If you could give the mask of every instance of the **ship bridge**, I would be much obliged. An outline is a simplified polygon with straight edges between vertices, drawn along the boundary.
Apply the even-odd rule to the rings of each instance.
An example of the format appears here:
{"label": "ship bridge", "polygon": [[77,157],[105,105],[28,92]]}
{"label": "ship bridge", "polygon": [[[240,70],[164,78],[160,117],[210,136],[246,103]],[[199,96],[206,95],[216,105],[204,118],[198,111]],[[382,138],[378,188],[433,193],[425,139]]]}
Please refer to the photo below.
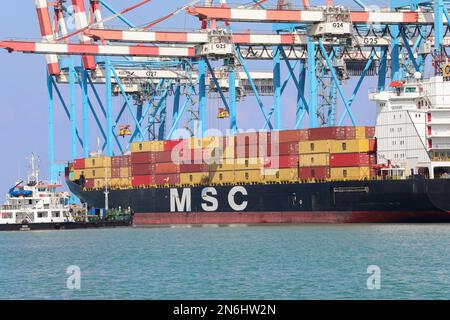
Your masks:
{"label": "ship bridge", "polygon": [[415,79],[404,81],[392,81],[389,90],[369,94],[370,100],[375,101],[377,106],[377,112],[376,135],[378,139],[378,161],[385,164],[390,163],[394,166],[404,168],[404,174],[408,175],[412,171],[417,174],[427,174],[431,177],[450,177],[450,78],[443,76],[436,76],[426,80],[421,80],[421,75],[417,73]]}

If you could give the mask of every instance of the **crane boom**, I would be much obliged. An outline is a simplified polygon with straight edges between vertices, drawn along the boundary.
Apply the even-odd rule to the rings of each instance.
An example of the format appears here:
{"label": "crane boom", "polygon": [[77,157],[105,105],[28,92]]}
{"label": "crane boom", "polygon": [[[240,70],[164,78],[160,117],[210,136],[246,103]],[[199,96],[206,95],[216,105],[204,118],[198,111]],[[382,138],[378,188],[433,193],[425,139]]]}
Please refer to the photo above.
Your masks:
{"label": "crane boom", "polygon": [[[238,8],[202,7],[196,6],[188,9],[188,13],[202,20],[211,20],[237,22],[274,23],[318,23],[324,21],[324,13],[322,9],[299,10],[266,10],[260,9]],[[410,11],[405,11],[399,12],[398,11],[350,11],[351,21],[355,24],[393,24],[434,25],[434,12]],[[443,23],[447,23],[446,18]]]}

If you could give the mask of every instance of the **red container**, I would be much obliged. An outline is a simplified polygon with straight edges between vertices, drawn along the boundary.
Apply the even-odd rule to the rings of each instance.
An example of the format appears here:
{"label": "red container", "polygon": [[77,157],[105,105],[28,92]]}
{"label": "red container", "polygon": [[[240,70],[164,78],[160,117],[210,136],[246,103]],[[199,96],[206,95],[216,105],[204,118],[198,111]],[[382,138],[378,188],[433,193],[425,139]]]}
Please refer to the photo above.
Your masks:
{"label": "red container", "polygon": [[136,164],[153,163],[155,160],[154,152],[140,152],[138,153],[132,153],[131,156],[131,163],[132,165]]}
{"label": "red container", "polygon": [[116,178],[121,178],[120,175],[120,167],[118,168],[114,168],[114,166],[111,170],[111,176],[113,179]]}
{"label": "red container", "polygon": [[95,187],[95,183],[94,179],[86,179],[85,182],[85,188],[91,189]]}
{"label": "red container", "polygon": [[[293,154],[298,155],[299,151],[299,143],[297,142],[286,142],[288,143],[283,143],[279,144],[278,148],[279,150],[278,151],[279,155],[289,155]],[[273,150],[272,154],[275,155],[276,155],[276,150]]]}
{"label": "red container", "polygon": [[179,139],[175,140],[168,140],[164,141],[164,151],[172,151],[175,147],[179,147],[180,148],[185,146],[186,145],[185,140]]}
{"label": "red container", "polygon": [[180,172],[182,173],[201,172],[209,172],[209,166],[206,164],[181,164],[180,167]]}
{"label": "red container", "polygon": [[154,155],[155,159],[155,163],[165,163],[172,162],[172,151],[162,151],[158,152],[155,152]]}
{"label": "red container", "polygon": [[235,149],[235,157],[236,159],[241,158],[255,158],[259,156],[259,150],[258,145],[252,144],[254,145],[249,145],[243,146],[245,145],[236,146]]}
{"label": "red container", "polygon": [[344,127],[326,127],[322,128],[317,128],[309,129],[309,140],[342,140],[346,139],[346,128]]}
{"label": "red container", "polygon": [[370,169],[370,177],[373,178],[377,177],[379,173],[379,170],[375,168],[371,168],[373,169]]}
{"label": "red container", "polygon": [[155,184],[158,185],[164,185],[168,184],[170,185],[179,184],[180,182],[180,178],[179,174],[163,174],[161,175],[155,175]]}
{"label": "red container", "polygon": [[152,175],[140,175],[136,176],[133,176],[131,180],[133,188],[134,187],[145,186],[154,185],[155,183],[155,177]]}
{"label": "red container", "polygon": [[330,168],[328,167],[309,167],[307,168],[300,168],[299,171],[299,179],[302,180],[308,180],[312,179],[323,180],[330,178]]}
{"label": "red container", "polygon": [[132,176],[147,175],[149,175],[154,174],[155,170],[155,165],[153,164],[133,164],[133,167],[132,165],[131,170]]}
{"label": "red container", "polygon": [[178,165],[171,163],[157,163],[155,166],[155,174],[164,174],[175,173],[179,173],[180,169],[179,165]]}
{"label": "red container", "polygon": [[82,159],[75,159],[73,163],[73,168],[76,170],[80,170],[85,169],[85,160],[84,158]]}
{"label": "red container", "polygon": [[299,155],[282,155],[280,156],[275,156],[269,157],[265,159],[264,167],[267,168],[278,168],[282,169],[287,168],[298,168]]}
{"label": "red container", "polygon": [[369,153],[370,162],[370,166],[372,167],[376,165],[377,163],[377,157],[375,153],[371,153],[370,155]]}
{"label": "red container", "polygon": [[259,140],[259,133],[257,132],[250,132],[246,133],[241,133],[236,135],[235,138],[235,145],[237,146],[241,146],[246,145],[244,146],[253,145],[257,145]]}
{"label": "red container", "polygon": [[304,140],[308,140],[309,135],[308,130],[288,130],[284,131],[280,131],[279,134],[279,143],[293,142],[297,142]]}
{"label": "red container", "polygon": [[370,166],[370,158],[369,154],[365,153],[349,153],[347,154],[335,154],[331,155],[330,160],[330,166],[333,167],[366,167]]}
{"label": "red container", "polygon": [[352,140],[356,138],[356,128],[352,126],[348,126],[350,127],[344,127],[345,129],[345,139]]}
{"label": "red container", "polygon": [[116,156],[111,158],[111,167],[114,168],[120,168],[122,165],[122,157],[120,156]]}
{"label": "red container", "polygon": [[125,156],[120,156],[112,157],[111,160],[111,167],[114,168],[129,167],[131,162],[131,156],[127,155]]}
{"label": "red container", "polygon": [[369,141],[369,152],[376,152],[377,150],[377,141],[376,139],[372,139],[370,140]]}
{"label": "red container", "polygon": [[366,138],[372,139],[375,138],[375,127],[371,126],[367,126],[369,127],[366,127]]}

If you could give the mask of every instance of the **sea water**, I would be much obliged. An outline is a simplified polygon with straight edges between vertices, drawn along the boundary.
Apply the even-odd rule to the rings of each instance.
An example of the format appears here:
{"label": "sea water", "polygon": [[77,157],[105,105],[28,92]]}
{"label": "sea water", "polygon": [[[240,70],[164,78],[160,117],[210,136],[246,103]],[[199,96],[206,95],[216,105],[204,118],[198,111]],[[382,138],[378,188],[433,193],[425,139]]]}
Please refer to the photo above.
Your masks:
{"label": "sea water", "polygon": [[136,228],[32,232],[0,232],[0,299],[417,299],[450,299],[450,225],[388,224],[384,225],[306,225],[302,226],[178,228]]}

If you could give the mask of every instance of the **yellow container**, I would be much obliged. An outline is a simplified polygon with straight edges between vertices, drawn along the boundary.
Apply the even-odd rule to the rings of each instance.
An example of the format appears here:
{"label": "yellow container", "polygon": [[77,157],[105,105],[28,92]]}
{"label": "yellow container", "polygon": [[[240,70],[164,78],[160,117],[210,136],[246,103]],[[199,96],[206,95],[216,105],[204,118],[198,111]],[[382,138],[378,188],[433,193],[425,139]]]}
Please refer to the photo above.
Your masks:
{"label": "yellow container", "polygon": [[234,172],[235,180],[234,182],[239,183],[261,183],[264,181],[264,177],[261,170],[238,170]]}
{"label": "yellow container", "polygon": [[269,182],[279,182],[280,180],[280,170],[278,169],[264,169],[264,181]]}
{"label": "yellow container", "polygon": [[336,140],[332,141],[331,146],[331,153],[364,153],[369,152],[370,148],[370,144],[368,139],[358,139],[354,140]]}
{"label": "yellow container", "polygon": [[130,169],[129,167],[122,167],[124,168],[120,168],[120,178],[129,178],[131,176]]}
{"label": "yellow container", "polygon": [[208,179],[208,177],[207,173],[181,173],[180,176],[180,184],[185,185],[193,185],[206,183]]}
{"label": "yellow container", "polygon": [[122,179],[118,178],[114,178],[109,181],[109,186],[113,188],[116,188],[121,187]]}
{"label": "yellow container", "polygon": [[109,157],[93,157],[89,158],[86,158],[85,161],[85,168],[98,168],[111,167],[111,158]]}
{"label": "yellow container", "polygon": [[189,138],[188,141],[188,146],[190,149],[203,148],[214,148],[221,147],[221,141],[220,137],[214,136],[210,136],[212,137],[196,138]]}
{"label": "yellow container", "polygon": [[330,140],[318,140],[314,141],[303,141],[299,142],[299,153],[302,154],[308,154],[325,153],[329,153],[330,151]]}
{"label": "yellow container", "polygon": [[94,188],[97,189],[103,189],[105,186],[105,180],[103,179],[94,179]]}
{"label": "yellow container", "polygon": [[235,160],[235,170],[253,170],[260,169],[264,167],[264,159],[260,158],[240,158]]}
{"label": "yellow container", "polygon": [[111,176],[111,168],[94,168],[90,169],[85,169],[84,171],[86,180],[87,179],[105,179],[106,175],[109,177]]}
{"label": "yellow container", "polygon": [[195,138],[189,138],[188,141],[188,148],[191,149],[202,148],[202,140],[201,138],[197,138],[193,137]]}
{"label": "yellow container", "polygon": [[355,139],[365,139],[367,138],[366,133],[366,127],[358,126],[359,127],[355,127]]}
{"label": "yellow container", "polygon": [[233,159],[223,159],[223,160],[217,163],[214,163],[210,164],[210,171],[213,172],[218,171],[216,172],[230,171],[234,171],[235,169],[235,160]]}
{"label": "yellow container", "polygon": [[131,151],[132,153],[139,152],[153,152],[164,151],[164,141],[144,141],[142,142],[133,142],[131,145]]}
{"label": "yellow container", "polygon": [[211,172],[209,178],[211,183],[214,184],[230,184],[235,182],[235,176],[234,171],[217,171],[215,172]]}
{"label": "yellow container", "polygon": [[224,159],[234,159],[235,157],[235,150],[234,146],[227,146],[223,148],[223,153],[222,155]]}
{"label": "yellow container", "polygon": [[129,178],[115,178],[108,181],[108,185],[112,188],[123,188],[130,187],[131,185],[131,179]]}
{"label": "yellow container", "polygon": [[298,181],[298,169],[265,169],[264,174],[264,181],[269,182],[294,182]]}
{"label": "yellow container", "polygon": [[323,166],[327,166],[329,165],[330,155],[329,153],[322,153],[320,154],[301,154],[299,158],[299,166],[302,167],[312,167]]}
{"label": "yellow container", "polygon": [[362,180],[369,179],[370,177],[370,167],[346,167],[342,168],[331,168],[331,179],[334,180]]}
{"label": "yellow container", "polygon": [[221,146],[222,142],[221,141],[222,137],[213,136],[211,137],[206,137],[202,139],[202,147],[205,148],[214,148],[223,147]]}
{"label": "yellow container", "polygon": [[279,172],[279,177],[280,181],[293,182],[298,181],[298,169],[280,169]]}
{"label": "yellow container", "polygon": [[85,170],[74,170],[73,173],[74,171],[74,176],[73,180],[77,180],[80,179],[81,175],[85,175]]}

